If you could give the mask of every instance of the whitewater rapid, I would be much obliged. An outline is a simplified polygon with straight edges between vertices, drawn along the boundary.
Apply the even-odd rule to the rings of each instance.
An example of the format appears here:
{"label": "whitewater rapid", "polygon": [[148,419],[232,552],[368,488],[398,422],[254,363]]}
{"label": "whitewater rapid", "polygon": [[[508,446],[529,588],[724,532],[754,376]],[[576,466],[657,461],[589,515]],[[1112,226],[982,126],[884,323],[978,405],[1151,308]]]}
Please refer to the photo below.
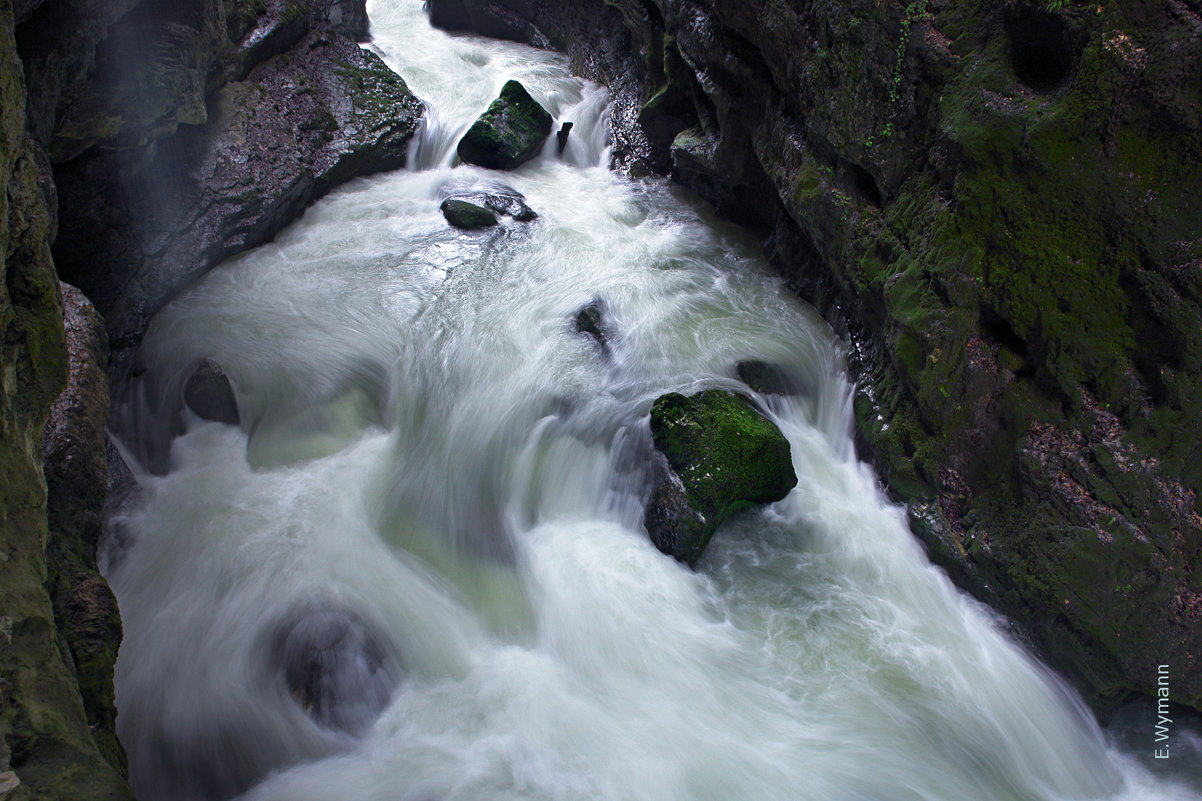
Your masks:
{"label": "whitewater rapid", "polygon": [[[827,326],[768,270],[755,243],[661,180],[631,181],[608,171],[605,91],[570,75],[564,58],[526,47],[430,30],[418,0],[379,0],[371,6],[373,46],[428,104],[409,170],[357,180],[314,206],[274,241],[216,268],[155,317],[138,356],[138,377],[119,391],[112,428],[139,486],[109,522],[103,565],[120,602],[126,634],[117,668],[119,730],[141,801],[330,801],[776,801],[1003,801],[1197,798],[1194,789],[1159,778],[1110,744],[1075,695],[1005,635],[999,622],[934,569],[853,448],[844,350]],[[748,393],[789,438],[799,486],[782,502],[738,515],[720,530],[695,572],[656,551],[643,530],[651,403],[657,395],[715,387]],[[541,157],[510,174],[453,164],[455,141],[511,77],[520,80],[557,120],[575,123],[562,157],[551,140]],[[540,218],[471,234],[448,227],[438,207],[447,194],[502,185],[521,193]],[[183,383],[202,358],[219,363],[236,389],[240,426],[203,421],[180,404]],[[805,380],[802,397],[760,396],[737,380],[734,364],[749,357],[781,365]],[[572,328],[577,310],[600,300],[613,338],[605,350]],[[294,676],[296,661],[316,652],[326,674]]]}

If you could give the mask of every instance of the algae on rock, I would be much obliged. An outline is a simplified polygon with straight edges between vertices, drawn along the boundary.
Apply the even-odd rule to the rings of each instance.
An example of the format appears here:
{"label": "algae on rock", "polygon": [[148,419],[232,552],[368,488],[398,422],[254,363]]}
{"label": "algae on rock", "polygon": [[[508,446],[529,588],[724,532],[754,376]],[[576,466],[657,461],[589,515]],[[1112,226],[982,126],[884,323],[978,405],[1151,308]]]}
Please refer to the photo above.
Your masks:
{"label": "algae on rock", "polygon": [[552,117],[539,103],[532,98],[522,84],[515,80],[510,80],[503,87],[499,96],[468,130],[457,146],[457,152],[462,161],[493,169],[510,170],[535,157],[552,129]]}
{"label": "algae on rock", "polygon": [[498,224],[497,216],[492,210],[468,201],[456,198],[448,198],[441,203],[440,208],[449,224],[456,228],[467,230],[476,230],[494,226]]}
{"label": "algae on rock", "polygon": [[783,499],[797,483],[788,442],[775,425],[752,408],[743,398],[722,390],[709,390],[688,397],[673,392],[657,398],[651,409],[651,430],[655,446],[664,459],[657,472],[645,522],[654,544],[665,553],[693,566],[720,524],[739,509]]}

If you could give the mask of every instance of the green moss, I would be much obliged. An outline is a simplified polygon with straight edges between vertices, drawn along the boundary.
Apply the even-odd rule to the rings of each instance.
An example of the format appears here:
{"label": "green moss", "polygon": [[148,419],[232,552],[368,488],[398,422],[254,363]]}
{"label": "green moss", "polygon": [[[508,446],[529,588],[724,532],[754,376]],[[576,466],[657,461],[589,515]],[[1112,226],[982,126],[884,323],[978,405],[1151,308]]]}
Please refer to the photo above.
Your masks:
{"label": "green moss", "polygon": [[440,207],[449,224],[457,228],[468,230],[473,230],[485,228],[497,225],[498,221],[495,213],[488,209],[466,201],[452,198],[444,201]]}
{"label": "green moss", "polygon": [[519,82],[512,80],[506,83],[499,96],[471,127],[458,144],[457,152],[463,161],[495,169],[512,169],[535,156],[550,133],[552,120],[551,115],[536,102]]}
{"label": "green moss", "polygon": [[662,396],[654,402],[651,412],[651,429],[655,446],[665,457],[682,484],[687,505],[695,514],[682,517],[672,554],[690,564],[696,561],[717,527],[734,512],[750,505],[781,500],[797,483],[788,442],[773,424],[749,406],[746,400],[726,391],[710,390],[688,397],[675,393]]}

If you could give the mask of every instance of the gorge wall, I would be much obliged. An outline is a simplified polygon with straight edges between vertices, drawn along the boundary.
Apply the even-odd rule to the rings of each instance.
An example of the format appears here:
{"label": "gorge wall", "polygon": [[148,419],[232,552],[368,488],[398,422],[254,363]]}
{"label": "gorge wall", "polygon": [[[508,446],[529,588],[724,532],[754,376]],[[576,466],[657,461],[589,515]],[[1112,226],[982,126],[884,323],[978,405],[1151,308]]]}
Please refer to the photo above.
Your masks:
{"label": "gorge wall", "polygon": [[112,673],[121,631],[116,602],[95,564],[111,464],[119,476],[124,464],[105,440],[110,375],[136,369],[130,358],[151,316],[180,289],[225,258],[269,239],[314,199],[349,177],[401,166],[421,105],[382,61],[356,44],[368,31],[363,0],[168,0],[17,0],[0,7],[0,168],[7,190],[0,216],[4,230],[0,431],[0,799],[129,799],[124,754],[115,736]]}
{"label": "gorge wall", "polygon": [[1197,0],[1106,2],[803,0],[611,0],[562,4],[541,0],[430,0],[435,23],[565,50],[583,73],[616,87],[616,160],[630,169],[667,171],[730,217],[762,229],[771,261],[852,341],[860,442],[934,557],[965,588],[1018,621],[1045,657],[1069,674],[1103,713],[1132,692],[1152,692],[1158,664],[1172,665],[1174,701],[1202,705],[1202,524],[1197,505],[1202,465],[1195,457],[1202,420],[1202,208],[1195,189],[1202,177],[1202,9]]}

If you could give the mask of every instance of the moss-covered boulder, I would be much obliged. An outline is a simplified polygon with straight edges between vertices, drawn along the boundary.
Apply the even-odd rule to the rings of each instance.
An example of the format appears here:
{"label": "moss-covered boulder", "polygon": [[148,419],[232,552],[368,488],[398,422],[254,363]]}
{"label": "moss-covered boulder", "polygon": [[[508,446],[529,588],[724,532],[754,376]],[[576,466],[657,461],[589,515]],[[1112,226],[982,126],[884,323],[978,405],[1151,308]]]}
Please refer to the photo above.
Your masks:
{"label": "moss-covered boulder", "polygon": [[453,227],[466,230],[476,230],[494,226],[498,224],[497,215],[491,210],[482,206],[461,199],[449,198],[439,206],[448,223]]}
{"label": "moss-covered boulder", "polygon": [[499,96],[471,127],[458,144],[457,151],[462,161],[493,169],[511,170],[535,156],[550,133],[552,125],[551,115],[531,97],[522,84],[511,79],[504,86]]}
{"label": "moss-covered boulder", "polygon": [[653,492],[644,521],[653,542],[662,551],[692,566],[697,561],[717,527],[735,511],[756,504],[782,500],[797,483],[788,443],[777,427],[736,395],[722,390],[710,390],[688,397],[673,392],[656,399],[651,410],[651,430],[655,446],[662,458],[658,462]]}

